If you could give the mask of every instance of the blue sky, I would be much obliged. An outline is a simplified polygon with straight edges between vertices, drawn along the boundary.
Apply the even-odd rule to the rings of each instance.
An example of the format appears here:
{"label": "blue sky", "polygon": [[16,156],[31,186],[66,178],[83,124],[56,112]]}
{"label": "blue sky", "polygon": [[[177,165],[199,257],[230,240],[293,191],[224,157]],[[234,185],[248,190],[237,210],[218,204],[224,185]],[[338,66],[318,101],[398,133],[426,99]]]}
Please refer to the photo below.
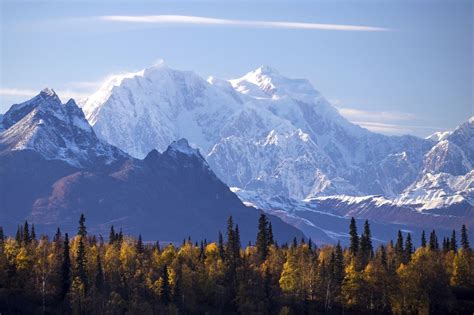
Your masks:
{"label": "blue sky", "polygon": [[111,74],[142,69],[162,58],[172,68],[194,71],[204,77],[211,75],[223,78],[236,78],[263,64],[272,66],[287,76],[308,78],[347,118],[373,130],[390,134],[409,133],[424,137],[438,130],[452,129],[473,115],[473,5],[471,1],[370,1],[364,2],[322,1],[128,1],[15,1],[1,0],[0,112],[6,111],[12,103],[25,100],[45,86],[54,87],[63,98],[84,96],[94,91],[103,79]]}

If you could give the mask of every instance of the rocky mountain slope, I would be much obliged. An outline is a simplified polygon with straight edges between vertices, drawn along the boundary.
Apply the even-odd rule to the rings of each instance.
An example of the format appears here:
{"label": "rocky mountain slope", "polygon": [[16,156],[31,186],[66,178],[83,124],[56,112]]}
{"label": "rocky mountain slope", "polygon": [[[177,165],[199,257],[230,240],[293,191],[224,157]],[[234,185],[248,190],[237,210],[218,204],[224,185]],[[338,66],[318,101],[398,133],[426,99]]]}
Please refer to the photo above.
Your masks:
{"label": "rocky mountain slope", "polygon": [[[0,221],[7,233],[12,234],[18,223],[26,219],[35,224],[38,232],[54,233],[57,226],[65,227],[66,231],[76,231],[79,214],[84,212],[90,232],[106,235],[111,225],[123,228],[125,233],[136,234],[141,233],[146,240],[180,241],[189,235],[194,239],[216,240],[218,230],[224,231],[227,218],[231,215],[239,226],[243,243],[255,239],[260,211],[244,206],[237,196],[215,175],[197,149],[191,148],[185,139],[174,142],[162,153],[153,150],[143,159],[132,158],[115,147],[99,140],[85,119],[80,108],[72,100],[63,105],[52,90],[43,90],[39,95],[27,102],[13,106],[5,115],[2,122],[6,129],[0,135]],[[302,233],[274,216],[270,216],[275,232],[275,237],[281,241],[291,241],[294,236],[303,237]]]}
{"label": "rocky mountain slope", "polygon": [[[143,157],[151,149],[165,150],[167,143],[180,137],[186,137],[204,153],[210,166],[223,181],[236,189],[241,199],[262,208],[272,205],[267,211],[275,210],[272,200],[293,200],[285,205],[280,203],[277,207],[290,214],[293,202],[308,206],[312,202],[324,203],[326,211],[335,211],[344,218],[351,215],[412,225],[422,225],[423,218],[443,214],[450,226],[459,224],[473,213],[472,173],[474,160],[473,118],[452,132],[439,133],[426,139],[409,136],[386,136],[371,132],[347,121],[307,80],[287,78],[271,67],[261,67],[237,79],[224,80],[211,77],[207,81],[192,72],[173,70],[162,63],[139,72],[113,77],[95,93],[80,103],[87,118],[100,138],[110,142],[136,157]],[[433,220],[441,227],[444,222],[438,218]]]}
{"label": "rocky mountain slope", "polygon": [[410,136],[390,137],[372,133],[349,122],[306,80],[286,78],[270,67],[261,67],[238,79],[227,81],[211,78],[207,81],[191,72],[173,70],[165,65],[161,64],[134,74],[112,78],[93,95],[81,103],[87,118],[99,136],[134,156],[142,157],[151,149],[164,150],[168,142],[180,137],[187,138],[207,155],[206,159],[221,179],[229,185],[257,191],[268,196],[279,195],[300,199],[322,195],[346,194],[354,195],[381,194],[394,197],[415,180],[422,166],[423,156],[432,146],[431,141]]}

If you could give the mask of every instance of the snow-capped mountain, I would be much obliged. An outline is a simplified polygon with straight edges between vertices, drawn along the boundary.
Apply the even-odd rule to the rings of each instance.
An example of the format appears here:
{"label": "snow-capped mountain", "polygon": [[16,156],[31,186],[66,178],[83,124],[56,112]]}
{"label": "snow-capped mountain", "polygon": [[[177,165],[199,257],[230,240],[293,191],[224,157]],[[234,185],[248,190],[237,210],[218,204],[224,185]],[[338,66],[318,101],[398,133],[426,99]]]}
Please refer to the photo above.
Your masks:
{"label": "snow-capped mountain", "polygon": [[106,164],[110,164],[125,157],[125,153],[97,138],[93,130],[86,120],[82,111],[71,98],[66,104],[62,104],[59,98],[53,90],[44,89],[36,96],[30,100],[20,104],[13,105],[4,115],[2,121],[3,130],[0,134],[0,152],[30,149],[39,153],[47,159],[61,159],[74,166],[81,166],[90,165],[100,161]]}
{"label": "snow-capped mountain", "polygon": [[458,213],[459,217],[449,219],[452,225],[462,222],[463,214],[472,213],[472,172],[474,161],[473,118],[452,132],[438,133],[426,139],[409,136],[387,136],[374,133],[349,122],[306,79],[290,79],[268,66],[263,66],[236,79],[226,80],[210,77],[207,81],[192,72],[173,70],[162,63],[138,72],[112,77],[95,93],[79,104],[99,137],[115,145],[134,156],[143,157],[152,149],[165,150],[168,142],[181,137],[187,137],[191,144],[199,148],[214,171],[225,183],[235,188],[241,199],[268,211],[277,208],[292,214],[292,223],[299,217],[292,211],[295,203],[311,212],[318,203],[318,211],[335,212],[342,217],[351,215],[409,224],[422,224],[427,215],[437,215],[433,222],[442,223],[449,216],[439,216],[441,212]]}
{"label": "snow-capped mountain", "polygon": [[173,70],[162,63],[139,72],[113,77],[95,93],[81,103],[86,116],[99,137],[115,145],[134,156],[142,157],[151,149],[164,150],[167,143],[180,137],[186,137],[206,154],[206,158],[219,177],[231,186],[254,190],[269,196],[282,195],[299,199],[321,195],[346,194],[356,195],[377,194],[395,196],[415,180],[422,163],[422,158],[432,145],[432,141],[409,136],[389,137],[373,133],[347,121],[307,80],[286,78],[273,68],[261,67],[237,79],[227,81],[211,78],[207,81],[191,72]]}
{"label": "snow-capped mountain", "polygon": [[[30,101],[13,106],[4,116],[5,131],[0,134],[0,223],[7,233],[14,233],[15,226],[26,219],[35,224],[38,232],[52,235],[59,225],[67,231],[75,231],[79,214],[84,213],[88,221],[88,228],[96,233],[105,234],[112,224],[130,234],[141,234],[147,240],[164,240],[178,242],[188,236],[198,239],[216,240],[219,230],[223,231],[228,217],[233,216],[235,222],[239,224],[242,240],[246,242],[254,239],[257,232],[257,222],[261,211],[246,207],[239,199],[213,172],[197,148],[192,148],[184,138],[171,143],[163,153],[153,150],[143,159],[136,159],[124,153],[115,147],[98,139],[79,108],[72,100],[62,105],[54,91],[45,89]],[[295,237],[305,237],[300,231],[274,216],[268,216],[272,222],[276,238],[286,243]]]}

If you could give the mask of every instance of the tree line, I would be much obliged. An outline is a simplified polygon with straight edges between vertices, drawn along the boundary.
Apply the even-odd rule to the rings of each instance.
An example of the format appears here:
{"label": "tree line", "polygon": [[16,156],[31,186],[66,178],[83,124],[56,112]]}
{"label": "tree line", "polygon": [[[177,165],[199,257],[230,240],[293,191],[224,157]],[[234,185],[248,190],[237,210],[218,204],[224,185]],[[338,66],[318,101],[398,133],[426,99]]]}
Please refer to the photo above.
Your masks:
{"label": "tree line", "polygon": [[29,313],[120,314],[235,314],[341,314],[371,313],[376,314],[453,314],[472,313],[474,307],[473,256],[466,227],[462,225],[459,244],[456,231],[439,243],[434,229],[427,239],[423,231],[420,248],[415,248],[410,233],[405,236],[399,231],[395,240],[374,248],[369,222],[365,222],[362,233],[358,233],[354,218],[349,225],[350,244],[344,248],[341,244],[317,246],[310,240],[294,240],[289,244],[279,244],[273,239],[272,225],[263,213],[259,219],[255,245],[241,246],[239,227],[229,217],[225,236],[219,232],[217,242],[185,240],[179,245],[142,242],[142,237],[133,238],[111,228],[108,240],[87,233],[84,214],[80,217],[77,235],[71,236],[58,230],[51,240],[46,235],[37,236],[33,227],[26,222],[18,228],[15,237],[6,237],[0,227],[0,314]]}

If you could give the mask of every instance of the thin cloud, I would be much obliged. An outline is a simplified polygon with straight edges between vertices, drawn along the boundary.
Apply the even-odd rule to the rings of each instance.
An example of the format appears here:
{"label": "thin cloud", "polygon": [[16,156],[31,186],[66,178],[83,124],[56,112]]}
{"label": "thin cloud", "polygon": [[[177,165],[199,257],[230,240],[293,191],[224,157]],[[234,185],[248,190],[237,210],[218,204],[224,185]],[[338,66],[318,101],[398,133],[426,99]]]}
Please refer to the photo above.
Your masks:
{"label": "thin cloud", "polygon": [[27,89],[7,88],[0,88],[0,95],[5,96],[33,96],[39,93],[37,91]]}
{"label": "thin cloud", "polygon": [[172,15],[143,15],[139,16],[119,15],[108,15],[104,16],[99,16],[98,19],[111,22],[133,23],[150,24],[174,24],[197,25],[220,26],[231,26],[257,28],[299,29],[304,30],[322,30],[345,31],[353,31],[372,32],[389,31],[389,28],[355,25],[333,24],[310,23],[298,22],[272,21],[248,20],[240,20],[213,18],[194,16]]}
{"label": "thin cloud", "polygon": [[424,125],[416,115],[412,113],[402,112],[378,111],[370,111],[344,107],[338,107],[339,112],[347,119],[352,122],[371,131],[391,135],[417,134],[425,136],[429,133],[440,130],[440,127],[428,126]]}
{"label": "thin cloud", "polygon": [[409,113],[402,112],[374,111],[369,111],[351,108],[339,107],[338,109],[340,113],[348,119],[351,120],[380,122],[381,121],[408,121],[416,119],[416,115]]}
{"label": "thin cloud", "polygon": [[[41,89],[35,90],[30,89],[10,88],[0,88],[0,96],[17,97],[32,97],[38,95]],[[85,93],[76,91],[69,89],[63,89],[57,90],[55,89],[56,94],[58,95],[63,102],[68,100],[71,98],[78,100],[86,97],[91,93]]]}
{"label": "thin cloud", "polygon": [[352,121],[355,123],[371,131],[386,134],[396,135],[411,134],[415,131],[414,130],[408,126],[394,124],[382,123],[371,122],[357,121]]}

